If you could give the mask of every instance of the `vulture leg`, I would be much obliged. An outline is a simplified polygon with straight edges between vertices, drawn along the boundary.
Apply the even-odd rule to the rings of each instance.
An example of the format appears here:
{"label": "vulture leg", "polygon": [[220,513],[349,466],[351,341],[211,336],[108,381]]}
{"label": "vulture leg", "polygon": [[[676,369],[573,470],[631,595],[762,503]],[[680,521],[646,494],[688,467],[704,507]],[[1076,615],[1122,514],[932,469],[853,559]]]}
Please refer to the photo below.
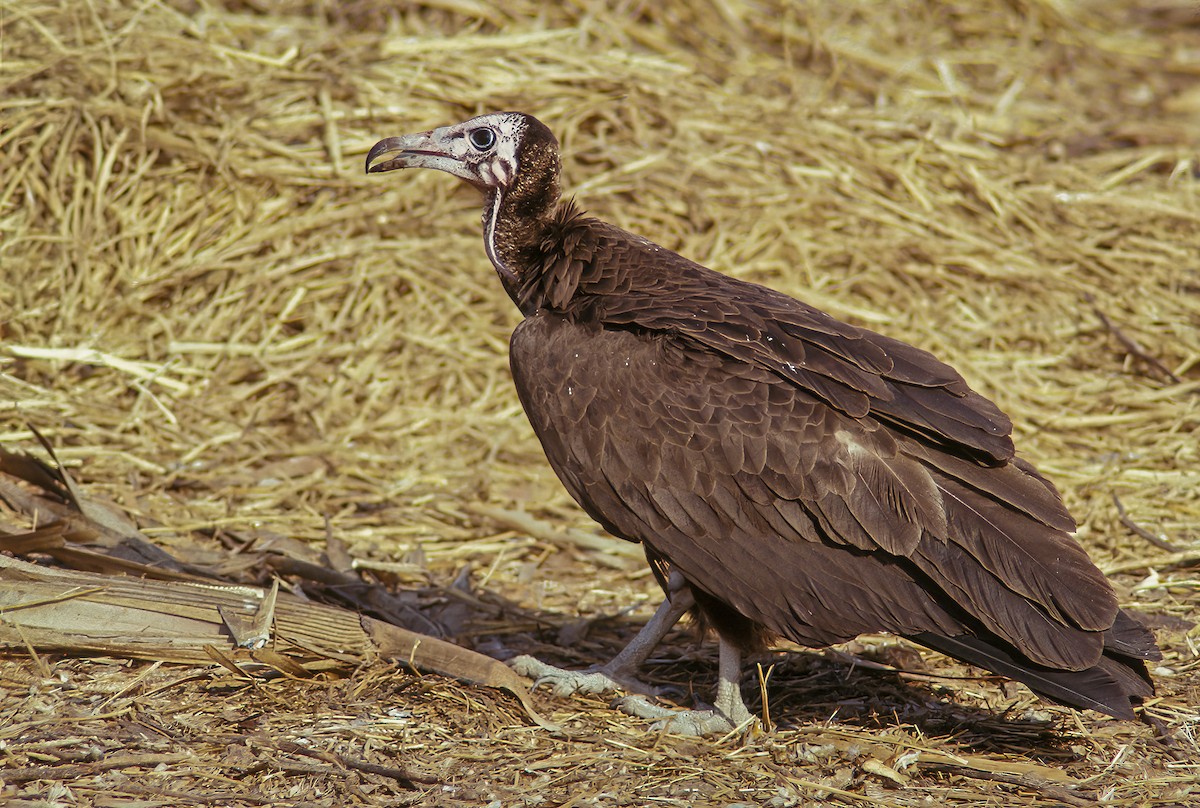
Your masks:
{"label": "vulture leg", "polygon": [[741,673],[741,650],[721,636],[719,647],[719,678],[715,702],[711,710],[675,710],[655,705],[643,696],[630,696],[620,700],[621,709],[637,717],[655,721],[654,728],[677,734],[696,736],[727,733],[743,727],[753,722],[754,717],[745,706],[740,692],[739,681]]}
{"label": "vulture leg", "polygon": [[690,590],[678,575],[673,573],[669,584],[670,593],[649,621],[618,655],[603,666],[587,671],[571,671],[547,664],[531,656],[523,655],[514,658],[508,662],[515,672],[534,680],[534,688],[546,684],[554,695],[563,697],[578,694],[593,694],[617,692],[652,693],[653,688],[637,680],[637,671],[664,636],[695,603]]}

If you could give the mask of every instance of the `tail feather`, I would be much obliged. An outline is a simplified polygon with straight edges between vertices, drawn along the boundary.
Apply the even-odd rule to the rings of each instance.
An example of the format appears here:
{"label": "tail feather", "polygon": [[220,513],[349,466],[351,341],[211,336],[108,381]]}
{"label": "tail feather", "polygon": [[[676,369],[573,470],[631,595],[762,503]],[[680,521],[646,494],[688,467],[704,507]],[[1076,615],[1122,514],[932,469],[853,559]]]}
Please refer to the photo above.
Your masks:
{"label": "tail feather", "polygon": [[1162,659],[1162,654],[1150,630],[1124,610],[1119,610],[1113,625],[1104,634],[1104,651],[1143,660],[1156,661]]}
{"label": "tail feather", "polygon": [[971,635],[948,637],[925,632],[910,635],[909,639],[963,661],[1024,683],[1037,694],[1052,701],[1081,709],[1092,709],[1120,719],[1135,720],[1132,707],[1155,692],[1143,659],[1158,659],[1157,649],[1149,632],[1124,612],[1120,612],[1117,622],[1105,635],[1106,643],[1105,653],[1096,665],[1080,670],[1067,670],[1042,666],[1025,659],[1000,640]]}

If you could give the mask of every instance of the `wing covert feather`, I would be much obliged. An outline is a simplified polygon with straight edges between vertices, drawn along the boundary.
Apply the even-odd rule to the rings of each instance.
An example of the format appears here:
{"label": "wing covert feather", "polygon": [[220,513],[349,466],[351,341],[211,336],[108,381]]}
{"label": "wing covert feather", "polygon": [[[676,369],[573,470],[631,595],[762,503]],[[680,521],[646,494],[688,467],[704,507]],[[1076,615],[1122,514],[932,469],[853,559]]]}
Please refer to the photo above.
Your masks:
{"label": "wing covert feather", "polygon": [[[924,435],[935,442],[959,446],[995,463],[1012,458],[1011,420],[991,402],[970,389],[959,373],[927,352],[897,340],[838,321],[826,313],[772,289],[717,273],[613,226],[592,220],[588,242],[574,245],[585,265],[593,254],[604,254],[606,271],[591,282],[586,276],[577,287],[582,300],[593,300],[598,318],[609,325],[684,334],[716,352],[766,369],[817,395],[821,400],[852,418],[877,417]],[[621,275],[638,294],[611,294],[613,275]]]}

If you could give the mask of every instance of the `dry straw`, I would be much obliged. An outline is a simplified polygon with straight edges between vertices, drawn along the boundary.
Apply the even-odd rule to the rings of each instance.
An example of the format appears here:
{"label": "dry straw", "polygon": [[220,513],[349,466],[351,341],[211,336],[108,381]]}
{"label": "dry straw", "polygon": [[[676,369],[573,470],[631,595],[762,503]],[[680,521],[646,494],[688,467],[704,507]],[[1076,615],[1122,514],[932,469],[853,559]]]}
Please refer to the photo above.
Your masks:
{"label": "dry straw", "polygon": [[[1015,417],[1019,448],[1058,484],[1081,523],[1080,540],[1114,576],[1126,606],[1152,616],[1166,651],[1154,713],[1171,734],[1043,707],[1025,692],[881,637],[839,651],[907,675],[852,668],[841,655],[781,658],[767,685],[774,734],[709,743],[659,737],[598,701],[534,700],[579,737],[565,742],[532,725],[511,696],[373,662],[331,684],[243,679],[215,669],[17,653],[0,662],[0,798],[106,804],[147,796],[157,804],[402,805],[1063,805],[1179,805],[1198,799],[1196,618],[1200,615],[1200,231],[1200,22],[1194,2],[821,3],[705,2],[230,2],[0,0],[0,439],[6,449],[42,453],[29,428],[41,430],[87,495],[112,501],[167,551],[253,584],[268,575],[248,559],[267,542],[307,542],[314,557],[328,539],[399,594],[416,589],[463,643],[491,651],[536,651],[579,666],[604,660],[657,595],[641,565],[602,539],[552,479],[507,379],[506,339],[518,316],[493,278],[481,248],[476,194],[436,175],[363,176],[361,159],[374,140],[509,107],[535,112],[561,137],[567,186],[589,210],[716,268],[781,288],[839,315],[939,353]],[[653,677],[704,689],[714,676],[713,649],[676,635]],[[0,515],[6,533],[37,527],[17,507]],[[399,770],[425,772],[437,785],[398,778]],[[450,585],[468,565],[473,589]]]}

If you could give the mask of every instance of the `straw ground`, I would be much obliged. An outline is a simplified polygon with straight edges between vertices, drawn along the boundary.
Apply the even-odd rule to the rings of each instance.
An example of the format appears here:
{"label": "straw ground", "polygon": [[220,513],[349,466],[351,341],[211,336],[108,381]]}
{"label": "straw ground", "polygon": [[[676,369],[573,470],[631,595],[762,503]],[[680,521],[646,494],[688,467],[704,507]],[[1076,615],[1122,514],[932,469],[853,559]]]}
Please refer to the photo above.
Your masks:
{"label": "straw ground", "polygon": [[[766,735],[698,741],[659,736],[598,700],[533,698],[570,738],[533,726],[511,695],[378,661],[309,677],[251,678],[223,668],[13,651],[0,660],[0,795],[11,805],[1072,805],[1185,805],[1199,799],[1197,618],[1200,614],[1200,256],[1200,10],[1192,0],[967,3],[541,2],[222,2],[0,0],[0,442],[45,457],[30,428],[40,430],[86,495],[114,503],[170,554],[234,581],[269,582],[257,554],[268,544],[353,559],[368,581],[405,598],[462,644],[497,656],[528,651],[577,666],[605,660],[652,610],[658,591],[640,563],[604,540],[552,479],[506,375],[506,339],[518,317],[492,276],[480,244],[477,195],[439,175],[363,176],[361,159],[374,140],[512,107],[538,114],[563,141],[566,186],[588,210],[716,268],[766,284],[940,354],[1014,417],[1019,449],[1059,485],[1081,525],[1078,536],[1132,608],[1155,626],[1166,655],[1156,673],[1161,699],[1148,707],[1162,731],[1045,706],[1024,690],[886,637],[763,659],[765,705],[776,728]],[[716,669],[714,647],[679,630],[651,666],[651,678],[705,698]],[[6,533],[37,527],[14,506],[2,514]]]}

